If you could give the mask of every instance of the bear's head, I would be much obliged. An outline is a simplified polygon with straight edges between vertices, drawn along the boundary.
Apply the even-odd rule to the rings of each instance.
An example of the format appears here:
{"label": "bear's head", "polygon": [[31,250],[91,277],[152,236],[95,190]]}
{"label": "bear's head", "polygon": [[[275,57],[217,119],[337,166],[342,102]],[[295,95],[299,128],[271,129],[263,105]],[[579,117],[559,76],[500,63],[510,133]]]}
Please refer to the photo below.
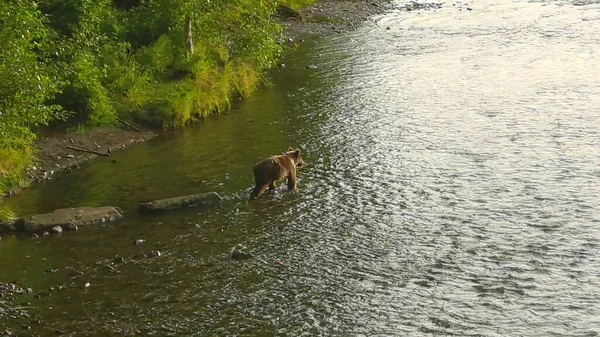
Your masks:
{"label": "bear's head", "polygon": [[302,158],[300,149],[294,149],[291,147],[289,147],[286,153],[286,155],[292,159],[296,167],[300,167],[304,165],[305,163]]}

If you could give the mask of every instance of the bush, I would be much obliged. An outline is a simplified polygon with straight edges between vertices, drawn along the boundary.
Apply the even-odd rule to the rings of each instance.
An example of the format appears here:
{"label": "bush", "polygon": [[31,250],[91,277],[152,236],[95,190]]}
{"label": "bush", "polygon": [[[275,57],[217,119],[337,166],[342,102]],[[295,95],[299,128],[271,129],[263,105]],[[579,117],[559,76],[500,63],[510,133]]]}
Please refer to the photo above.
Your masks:
{"label": "bush", "polygon": [[[248,96],[265,79],[264,72],[273,66],[281,53],[281,48],[276,42],[281,29],[273,17],[278,1],[234,0],[44,0],[37,1],[16,0],[0,3],[0,94],[0,168],[0,188],[5,189],[20,183],[20,174],[31,161],[31,148],[37,128],[44,125],[63,128],[96,126],[114,123],[117,116],[132,118],[162,128],[179,127],[230,107],[232,96]],[[190,52],[183,32],[187,16],[191,21],[194,52]],[[308,0],[285,0],[293,8]]]}

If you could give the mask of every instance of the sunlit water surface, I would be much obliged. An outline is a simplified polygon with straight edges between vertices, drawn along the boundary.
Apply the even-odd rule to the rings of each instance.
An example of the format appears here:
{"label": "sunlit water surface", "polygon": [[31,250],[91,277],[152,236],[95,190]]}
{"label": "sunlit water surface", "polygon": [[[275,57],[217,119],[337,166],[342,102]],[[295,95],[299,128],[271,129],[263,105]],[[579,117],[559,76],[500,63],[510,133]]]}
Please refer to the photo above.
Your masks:
{"label": "sunlit water surface", "polygon": [[[488,336],[597,336],[600,332],[600,112],[600,4],[592,1],[490,1],[465,4],[448,2],[439,10],[411,11],[394,10],[371,21],[357,31],[303,44],[286,61],[287,67],[273,74],[274,87],[263,89],[234,107],[232,112],[191,129],[169,133],[96,162],[58,180],[39,185],[11,200],[22,213],[51,211],[56,208],[86,205],[114,205],[126,210],[124,221],[36,239],[5,237],[0,246],[2,278],[19,280],[35,289],[31,320],[40,319],[27,333],[45,333],[58,328],[66,334],[118,335],[277,336],[410,336],[433,335]],[[307,166],[299,171],[299,192],[290,194],[282,185],[275,194],[247,203],[253,182],[252,165],[263,157],[283,152],[289,145],[301,147]],[[136,214],[137,202],[205,191],[217,191],[225,199],[220,207],[207,210],[194,209],[144,217]],[[237,243],[256,256],[253,260],[230,262],[228,252]],[[136,260],[133,255],[157,248],[163,256]],[[116,256],[124,256],[126,263],[106,268]],[[11,320],[4,323],[18,331],[23,321]],[[138,237],[147,239],[144,245],[133,244]],[[66,290],[47,290],[62,284]],[[304,69],[310,63],[319,69]]]}

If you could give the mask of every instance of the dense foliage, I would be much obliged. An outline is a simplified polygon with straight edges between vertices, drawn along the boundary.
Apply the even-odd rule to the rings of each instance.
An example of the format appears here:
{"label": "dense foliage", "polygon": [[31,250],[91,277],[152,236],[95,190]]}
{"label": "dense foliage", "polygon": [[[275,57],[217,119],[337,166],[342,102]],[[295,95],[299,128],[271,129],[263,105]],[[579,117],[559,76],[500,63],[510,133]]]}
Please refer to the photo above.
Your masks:
{"label": "dense foliage", "polygon": [[[163,128],[182,126],[194,120],[228,108],[232,97],[249,95],[263,79],[263,72],[274,65],[281,48],[276,42],[280,28],[273,16],[279,3],[275,0],[1,0],[0,5],[0,98],[0,192],[19,183],[22,172],[31,160],[31,144],[39,127],[43,125],[70,129],[110,124],[120,117]],[[286,0],[286,6],[297,7],[312,0]],[[188,17],[193,47],[192,51],[184,32]]]}

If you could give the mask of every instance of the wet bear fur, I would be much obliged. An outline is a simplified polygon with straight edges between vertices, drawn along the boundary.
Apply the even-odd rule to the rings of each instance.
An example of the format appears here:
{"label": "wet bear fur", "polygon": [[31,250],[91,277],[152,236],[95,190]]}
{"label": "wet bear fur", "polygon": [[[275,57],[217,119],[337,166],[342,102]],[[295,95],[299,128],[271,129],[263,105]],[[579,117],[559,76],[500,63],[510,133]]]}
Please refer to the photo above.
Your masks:
{"label": "wet bear fur", "polygon": [[270,192],[275,189],[275,182],[287,178],[288,190],[295,190],[297,186],[296,168],[304,165],[300,149],[294,149],[290,147],[284,155],[275,155],[265,159],[254,166],[253,170],[255,178],[255,187],[251,194],[250,199],[256,199],[265,192],[268,188]]}

